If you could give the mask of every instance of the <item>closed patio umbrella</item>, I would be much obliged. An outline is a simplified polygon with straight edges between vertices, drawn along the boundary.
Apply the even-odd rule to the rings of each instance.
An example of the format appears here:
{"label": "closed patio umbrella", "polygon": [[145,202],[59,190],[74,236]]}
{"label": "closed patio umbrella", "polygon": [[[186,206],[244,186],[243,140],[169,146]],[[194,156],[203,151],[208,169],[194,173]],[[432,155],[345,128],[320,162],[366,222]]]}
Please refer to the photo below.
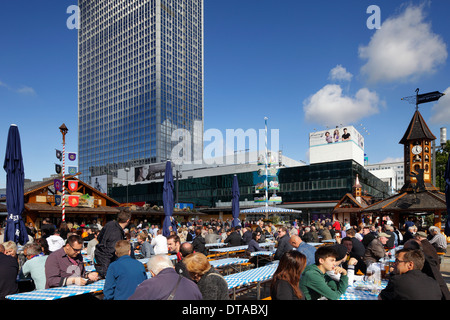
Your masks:
{"label": "closed patio umbrella", "polygon": [[232,214],[233,218],[231,226],[236,227],[240,225],[239,216],[240,210],[239,203],[239,199],[240,195],[239,188],[238,180],[236,175],[234,175],[232,187]]}
{"label": "closed patio umbrella", "polygon": [[165,215],[163,226],[163,235],[167,237],[170,235],[170,231],[169,226],[172,226],[173,231],[177,232],[176,227],[176,223],[172,217],[174,206],[174,196],[173,192],[174,188],[174,184],[172,168],[171,162],[167,160],[166,165],[163,187],[163,204]]}
{"label": "closed patio umbrella", "polygon": [[4,165],[3,167],[6,172],[6,191],[7,221],[4,237],[4,242],[11,240],[22,245],[24,245],[28,240],[28,234],[22,217],[22,213],[24,209],[24,170],[20,138],[18,127],[14,124],[10,126],[8,134],[7,142]]}

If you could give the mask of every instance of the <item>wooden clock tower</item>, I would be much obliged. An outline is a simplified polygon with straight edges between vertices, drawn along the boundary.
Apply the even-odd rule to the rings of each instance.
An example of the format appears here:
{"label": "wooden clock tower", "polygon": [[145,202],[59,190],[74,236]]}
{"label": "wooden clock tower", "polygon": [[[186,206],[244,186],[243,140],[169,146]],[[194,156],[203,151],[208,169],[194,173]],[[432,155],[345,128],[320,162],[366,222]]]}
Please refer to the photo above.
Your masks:
{"label": "wooden clock tower", "polygon": [[432,162],[431,164],[432,151],[431,144],[436,138],[428,127],[423,118],[418,110],[416,110],[407,130],[399,143],[404,145],[404,180],[405,182],[400,192],[410,192],[433,191],[437,191],[438,189],[432,185],[431,174]]}
{"label": "wooden clock tower", "polygon": [[432,143],[436,138],[432,133],[418,110],[419,104],[438,100],[443,94],[437,91],[419,95],[417,88],[415,98],[416,106],[416,110],[410,123],[403,137],[399,143],[404,145],[404,178],[405,182],[399,193],[370,205],[364,209],[360,210],[361,214],[390,214],[395,226],[400,226],[400,222],[405,220],[406,217],[413,215],[423,215],[434,214],[434,225],[440,227],[441,225],[441,218],[442,214],[447,212],[446,194],[439,191],[432,183]]}

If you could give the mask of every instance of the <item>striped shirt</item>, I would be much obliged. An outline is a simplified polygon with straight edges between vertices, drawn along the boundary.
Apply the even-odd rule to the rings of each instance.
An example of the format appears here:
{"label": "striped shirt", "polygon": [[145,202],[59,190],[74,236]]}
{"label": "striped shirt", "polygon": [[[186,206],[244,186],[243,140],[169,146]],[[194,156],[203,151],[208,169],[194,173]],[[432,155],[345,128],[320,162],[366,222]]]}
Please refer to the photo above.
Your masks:
{"label": "striped shirt", "polygon": [[446,249],[447,247],[447,242],[446,238],[443,234],[439,233],[438,233],[430,240],[428,241],[432,244],[434,244],[438,247],[442,249]]}

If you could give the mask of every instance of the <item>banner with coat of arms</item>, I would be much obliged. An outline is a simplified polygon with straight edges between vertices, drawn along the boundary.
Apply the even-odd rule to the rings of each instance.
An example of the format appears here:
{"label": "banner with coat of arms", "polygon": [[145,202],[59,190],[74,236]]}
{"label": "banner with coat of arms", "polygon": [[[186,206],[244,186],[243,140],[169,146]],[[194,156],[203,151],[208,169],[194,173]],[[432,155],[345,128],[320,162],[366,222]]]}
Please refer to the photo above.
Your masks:
{"label": "banner with coat of arms", "polygon": [[79,203],[79,196],[77,195],[70,195],[68,198],[68,202],[70,206],[75,207],[77,207]]}
{"label": "banner with coat of arms", "polygon": [[74,152],[69,152],[68,155],[68,159],[71,161],[75,161],[76,159],[76,153]]}
{"label": "banner with coat of arms", "polygon": [[68,189],[73,192],[77,191],[78,187],[78,181],[76,180],[69,180],[68,183]]}
{"label": "banner with coat of arms", "polygon": [[61,191],[62,189],[62,181],[59,179],[54,179],[54,185],[55,191]]}

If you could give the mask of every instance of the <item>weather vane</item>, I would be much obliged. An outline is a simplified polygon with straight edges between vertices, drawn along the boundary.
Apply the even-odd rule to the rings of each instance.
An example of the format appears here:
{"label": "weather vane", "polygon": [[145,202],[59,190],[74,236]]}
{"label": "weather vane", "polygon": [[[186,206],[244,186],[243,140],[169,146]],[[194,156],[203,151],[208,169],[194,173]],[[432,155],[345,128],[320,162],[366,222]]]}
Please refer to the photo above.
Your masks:
{"label": "weather vane", "polygon": [[416,95],[412,96],[404,97],[400,100],[404,100],[407,101],[411,104],[415,104],[416,106],[416,112],[418,109],[418,105],[424,103],[435,101],[436,101],[445,94],[438,91],[431,92],[419,95],[419,88],[415,89]]}

